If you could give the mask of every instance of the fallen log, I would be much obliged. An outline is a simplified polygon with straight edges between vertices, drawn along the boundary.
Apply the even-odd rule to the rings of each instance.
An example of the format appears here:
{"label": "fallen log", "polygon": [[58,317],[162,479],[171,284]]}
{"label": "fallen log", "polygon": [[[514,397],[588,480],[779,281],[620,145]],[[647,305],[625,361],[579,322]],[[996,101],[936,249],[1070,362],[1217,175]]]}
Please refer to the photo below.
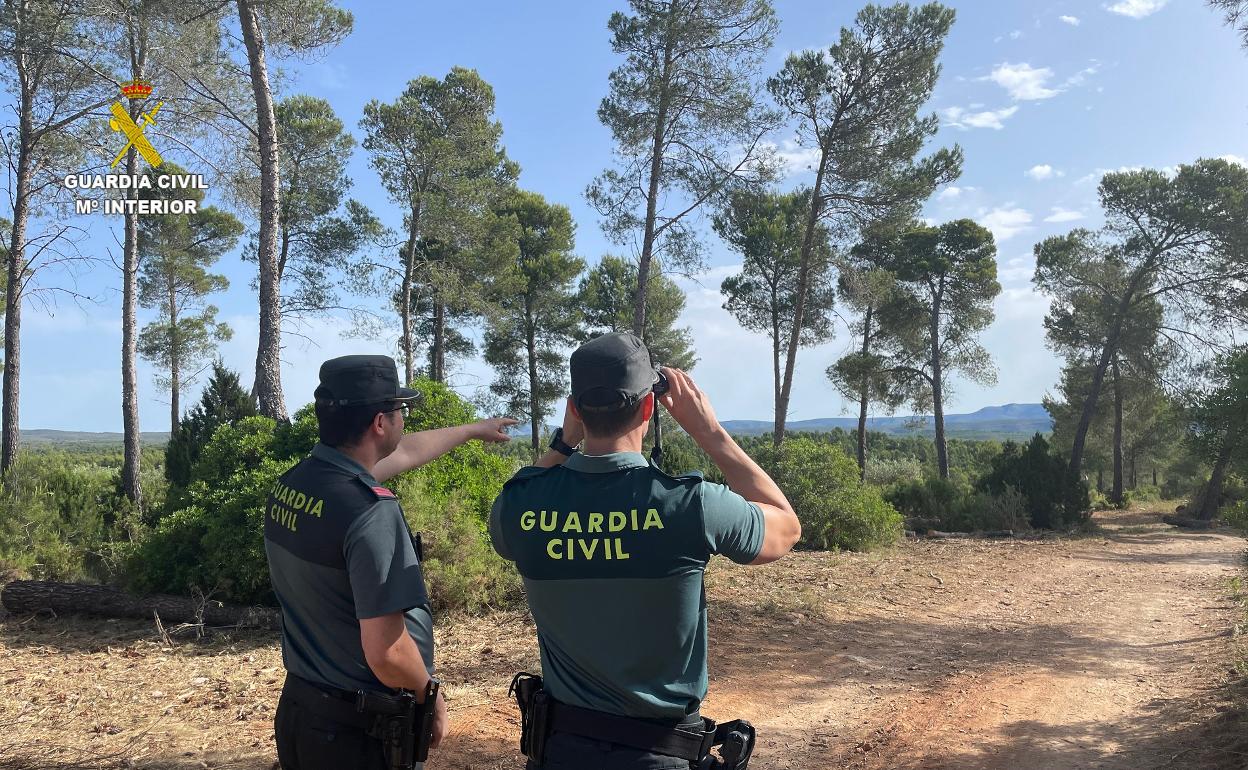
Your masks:
{"label": "fallen log", "polygon": [[1215,526],[1215,522],[1210,520],[1181,516],[1173,515],[1164,515],[1162,518],[1163,522],[1177,527],[1189,529],[1210,529]]}
{"label": "fallen log", "polygon": [[228,606],[218,601],[159,594],[141,596],[128,593],[114,586],[19,580],[7,583],[0,593],[0,602],[9,613],[34,613],[50,611],[56,614],[83,614],[117,618],[152,619],[155,612],[164,622],[199,624],[216,627],[231,626],[280,630],[280,612],[273,608]]}
{"label": "fallen log", "polygon": [[997,530],[973,532],[948,532],[936,530],[928,530],[923,537],[941,539],[964,538],[1011,538],[1015,536],[1014,530]]}

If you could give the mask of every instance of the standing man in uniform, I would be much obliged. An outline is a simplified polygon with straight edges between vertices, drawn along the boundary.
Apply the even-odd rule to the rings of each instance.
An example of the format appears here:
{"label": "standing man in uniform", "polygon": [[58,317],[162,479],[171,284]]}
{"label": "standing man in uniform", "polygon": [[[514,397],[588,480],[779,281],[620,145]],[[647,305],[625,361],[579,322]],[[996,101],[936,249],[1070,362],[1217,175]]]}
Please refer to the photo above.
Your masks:
{"label": "standing man in uniform", "polygon": [[[517,421],[504,418],[404,435],[404,415],[420,393],[400,387],[395,362],[385,355],[352,355],[329,360],[322,365],[314,403],[320,440],[309,456],[279,478],[266,502],[264,537],[272,584],[282,610],[282,648],[287,677],[274,719],[278,754],[282,770],[382,770],[387,767],[376,714],[363,707],[402,690],[412,691],[421,702],[434,670],[432,619],[418,552],[419,540],[411,535],[396,496],[379,482],[426,463],[468,441],[507,442],[506,429]],[[437,745],[447,729],[445,700],[436,698],[431,745]]]}
{"label": "standing man in uniform", "polygon": [[[721,553],[739,564],[765,564],[785,555],[800,537],[800,524],[782,491],[721,427],[706,396],[686,373],[669,367],[657,372],[642,341],[630,333],[602,335],[574,351],[570,361],[572,390],[563,424],[544,457],[509,480],[492,508],[490,528],[495,550],[518,566],[537,628],[543,675],[542,690],[531,698],[518,686],[521,703],[528,702],[522,746],[529,758],[529,768],[615,770],[621,768],[673,769],[705,766],[712,740],[698,711],[707,691],[707,626],[703,574],[710,556]],[[649,463],[640,451],[655,409],[654,385],[666,379],[669,389],[660,401],[722,472],[727,485],[706,482],[698,474],[673,478]],[[535,715],[540,700],[548,706]]]}

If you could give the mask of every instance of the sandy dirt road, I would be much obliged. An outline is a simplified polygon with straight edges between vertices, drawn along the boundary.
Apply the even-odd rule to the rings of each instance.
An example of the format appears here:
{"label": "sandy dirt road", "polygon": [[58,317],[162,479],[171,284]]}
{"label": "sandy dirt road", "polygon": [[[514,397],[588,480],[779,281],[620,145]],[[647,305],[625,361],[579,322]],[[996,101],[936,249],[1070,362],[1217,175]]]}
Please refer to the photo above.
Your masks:
{"label": "sandy dirt road", "polygon": [[[1248,751],[1229,734],[1246,728],[1227,703],[1243,608],[1230,598],[1233,578],[1242,575],[1245,541],[1225,531],[1190,533],[1160,524],[1158,514],[1137,511],[1098,515],[1101,534],[1064,539],[912,541],[873,555],[802,553],[760,569],[718,564],[708,574],[712,658],[710,693],[703,712],[717,718],[747,717],[759,728],[760,744],[750,768],[951,769],[1181,768],[1248,767]],[[281,681],[280,655],[271,636],[164,648],[143,624],[40,618],[4,618],[0,625],[0,768],[55,767],[68,757],[91,757],[97,767],[268,768],[273,764],[271,718]],[[445,622],[438,633],[440,669],[452,701],[453,734],[430,768],[521,769],[514,705],[505,698],[513,671],[537,668],[532,628],[520,612]]]}

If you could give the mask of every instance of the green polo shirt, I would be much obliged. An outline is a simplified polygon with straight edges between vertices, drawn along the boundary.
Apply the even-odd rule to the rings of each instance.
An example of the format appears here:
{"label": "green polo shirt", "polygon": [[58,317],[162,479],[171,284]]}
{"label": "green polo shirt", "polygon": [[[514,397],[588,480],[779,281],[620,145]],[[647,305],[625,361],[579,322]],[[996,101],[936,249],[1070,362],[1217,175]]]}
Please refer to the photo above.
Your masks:
{"label": "green polo shirt", "polygon": [[537,627],[545,687],[558,702],[639,718],[676,719],[696,712],[707,691],[707,623],[703,573],[710,556],[721,553],[739,564],[753,561],[761,550],[765,527],[760,509],[723,485],[707,482],[697,475],[671,477],[649,464],[641,453],[623,452],[600,456],[575,454],[559,467],[521,469],[505,486],[493,506],[489,528],[496,552],[517,564]]}
{"label": "green polo shirt", "polygon": [[309,681],[345,690],[389,691],[368,666],[361,643],[360,620],[400,612],[429,672],[434,671],[434,644],[431,612],[420,561],[397,498],[355,460],[331,447],[317,443],[310,455],[280,477],[267,498],[264,514],[264,541],[272,584],[282,610],[282,648],[286,670]]}

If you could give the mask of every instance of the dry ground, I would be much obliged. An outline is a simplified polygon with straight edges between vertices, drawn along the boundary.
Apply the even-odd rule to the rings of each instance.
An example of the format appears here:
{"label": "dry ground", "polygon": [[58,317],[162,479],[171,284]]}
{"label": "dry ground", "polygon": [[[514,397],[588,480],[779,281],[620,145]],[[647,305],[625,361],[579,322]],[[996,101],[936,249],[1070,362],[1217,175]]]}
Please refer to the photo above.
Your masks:
{"label": "dry ground", "polygon": [[[994,541],[910,541],[875,555],[801,553],[761,569],[715,564],[708,576],[712,652],[710,693],[704,712],[720,718],[746,717],[760,729],[753,769],[822,768],[883,769],[1248,768],[1248,723],[1235,707],[1241,605],[1232,598],[1243,570],[1244,540],[1225,531],[1190,533],[1163,526],[1154,512],[1098,513],[1100,532],[1082,537]],[[225,635],[163,647],[150,624],[46,617],[6,617],[0,624],[0,767],[270,768],[273,764],[272,715],[283,673],[272,635]],[[514,707],[506,698],[506,685],[516,669],[537,670],[532,627],[520,612],[439,622],[439,666],[451,699],[452,736],[430,768],[520,768]]]}

